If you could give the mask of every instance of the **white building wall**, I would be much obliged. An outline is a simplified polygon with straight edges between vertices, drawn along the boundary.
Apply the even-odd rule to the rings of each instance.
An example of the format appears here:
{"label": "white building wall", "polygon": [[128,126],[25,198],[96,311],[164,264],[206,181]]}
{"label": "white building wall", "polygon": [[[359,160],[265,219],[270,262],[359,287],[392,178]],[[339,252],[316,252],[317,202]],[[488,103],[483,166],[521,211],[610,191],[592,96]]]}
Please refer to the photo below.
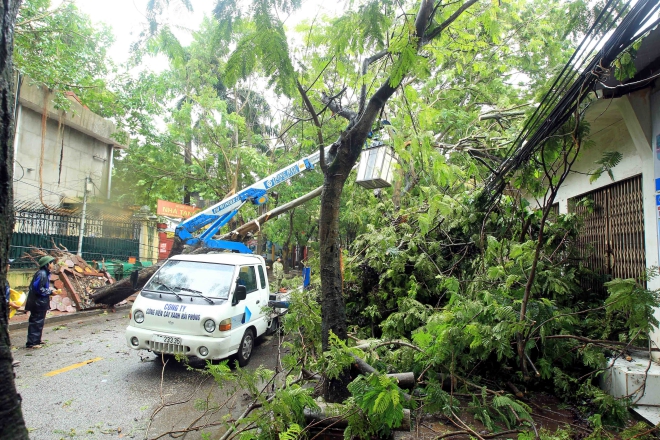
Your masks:
{"label": "white building wall", "polygon": [[41,115],[25,106],[21,110],[20,130],[17,137],[15,183],[15,200],[39,200],[40,179],[43,183],[43,198],[46,203],[54,206],[58,205],[62,197],[82,197],[85,177],[89,175],[95,184],[92,194],[106,196],[101,190],[106,187],[109,159],[110,147],[105,143],[63,125],[63,133],[58,136],[58,122],[48,118],[44,149],[43,164],[41,160]]}
{"label": "white building wall", "polygon": [[[92,196],[109,197],[109,190],[113,148],[126,148],[115,142],[114,137],[117,133],[115,125],[109,120],[94,113],[73,98],[69,99],[69,107],[65,113],[56,108],[51,94],[42,88],[31,85],[26,78],[20,89],[15,147],[14,182],[15,199],[19,201],[40,201],[39,193],[43,192],[43,200],[46,204],[57,206],[64,197],[75,198],[83,195],[85,177],[91,177],[94,184],[92,188]],[[42,157],[42,114],[47,116],[44,152]]]}

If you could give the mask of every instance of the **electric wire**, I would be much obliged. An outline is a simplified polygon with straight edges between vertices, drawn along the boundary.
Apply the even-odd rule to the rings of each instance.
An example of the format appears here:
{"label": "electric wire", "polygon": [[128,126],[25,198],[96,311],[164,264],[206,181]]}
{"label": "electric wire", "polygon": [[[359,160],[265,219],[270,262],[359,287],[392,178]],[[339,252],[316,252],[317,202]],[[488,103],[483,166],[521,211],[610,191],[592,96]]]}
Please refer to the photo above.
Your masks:
{"label": "electric wire", "polygon": [[[553,85],[533,114],[526,123],[509,150],[507,157],[486,182],[484,194],[488,205],[493,203],[505,187],[505,178],[512,172],[524,164],[542,143],[568,121],[580,104],[592,90],[594,85],[605,75],[609,73],[611,63],[639,37],[638,33],[650,16],[660,9],[660,3],[655,0],[639,0],[621,20],[622,12],[628,10],[629,1],[617,12],[613,20],[609,20],[616,10],[615,0],[610,0],[594,22],[576,50],[553,83]],[[591,47],[598,47],[595,34],[610,35],[599,50],[586,50]]]}

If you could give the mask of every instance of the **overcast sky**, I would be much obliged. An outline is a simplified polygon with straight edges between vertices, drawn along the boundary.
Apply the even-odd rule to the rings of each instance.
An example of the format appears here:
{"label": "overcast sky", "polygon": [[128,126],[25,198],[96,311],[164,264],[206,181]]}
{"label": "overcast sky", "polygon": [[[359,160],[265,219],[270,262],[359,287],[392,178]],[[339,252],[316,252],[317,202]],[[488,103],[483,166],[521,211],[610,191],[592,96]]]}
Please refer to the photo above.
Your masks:
{"label": "overcast sky", "polygon": [[[76,5],[84,13],[88,15],[95,24],[103,22],[112,28],[115,38],[115,42],[109,53],[110,57],[117,63],[122,63],[128,59],[131,44],[137,40],[140,33],[146,24],[145,15],[147,0],[114,0],[110,1],[96,0],[75,0]],[[210,0],[193,1],[195,11],[191,13],[177,3],[172,1],[171,14],[176,16],[176,22],[183,28],[177,32],[177,36],[184,44],[188,44],[192,39],[189,32],[185,32],[185,28],[193,30],[197,28],[201,22],[204,14],[210,15],[214,2]]]}
{"label": "overcast sky", "polygon": [[[111,27],[115,36],[115,42],[109,53],[110,57],[117,63],[121,63],[127,60],[129,56],[130,45],[135,42],[146,23],[145,13],[148,0],[75,0],[76,4],[81,11],[89,16],[94,23],[103,22]],[[174,32],[184,45],[190,43],[192,37],[186,29],[191,30],[197,29],[205,15],[210,15],[216,0],[191,0],[194,10],[191,14],[178,1],[170,1],[169,15],[171,23],[180,26],[179,30]],[[301,9],[297,13],[286,20],[286,25],[291,26],[307,17],[313,17],[321,10],[329,14],[338,13],[343,2],[322,0],[303,0]],[[57,0],[52,2],[57,5]]]}

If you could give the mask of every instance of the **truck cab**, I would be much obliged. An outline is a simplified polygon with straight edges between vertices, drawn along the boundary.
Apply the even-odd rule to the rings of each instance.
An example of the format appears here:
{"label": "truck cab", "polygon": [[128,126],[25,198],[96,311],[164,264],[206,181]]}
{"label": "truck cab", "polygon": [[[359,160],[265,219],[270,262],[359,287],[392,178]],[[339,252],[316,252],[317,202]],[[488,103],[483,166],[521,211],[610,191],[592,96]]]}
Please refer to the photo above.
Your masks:
{"label": "truck cab", "polygon": [[180,255],[168,259],[149,280],[139,293],[132,307],[129,324],[126,330],[126,339],[129,347],[137,350],[146,349],[158,354],[183,355],[212,360],[226,358],[235,354],[240,366],[247,365],[252,354],[255,339],[272,329],[273,319],[264,310],[269,300],[269,289],[264,258],[258,255],[223,252],[214,254]]}

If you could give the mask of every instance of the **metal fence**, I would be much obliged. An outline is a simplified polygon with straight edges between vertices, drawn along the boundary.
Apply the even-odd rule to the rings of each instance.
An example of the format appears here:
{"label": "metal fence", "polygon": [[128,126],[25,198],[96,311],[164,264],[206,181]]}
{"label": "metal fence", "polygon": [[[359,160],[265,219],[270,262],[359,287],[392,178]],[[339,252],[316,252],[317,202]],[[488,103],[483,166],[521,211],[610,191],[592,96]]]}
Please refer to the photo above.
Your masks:
{"label": "metal fence", "polygon": [[[33,203],[19,202],[14,205],[15,224],[10,249],[10,258],[15,259],[12,268],[34,268],[34,262],[24,255],[33,248],[50,249],[63,246],[73,253],[77,252],[81,221],[81,213],[75,210],[51,209]],[[113,260],[126,260],[130,257],[139,257],[141,222],[130,218],[115,217],[107,215],[86,215],[82,251],[82,258],[88,261]]]}

